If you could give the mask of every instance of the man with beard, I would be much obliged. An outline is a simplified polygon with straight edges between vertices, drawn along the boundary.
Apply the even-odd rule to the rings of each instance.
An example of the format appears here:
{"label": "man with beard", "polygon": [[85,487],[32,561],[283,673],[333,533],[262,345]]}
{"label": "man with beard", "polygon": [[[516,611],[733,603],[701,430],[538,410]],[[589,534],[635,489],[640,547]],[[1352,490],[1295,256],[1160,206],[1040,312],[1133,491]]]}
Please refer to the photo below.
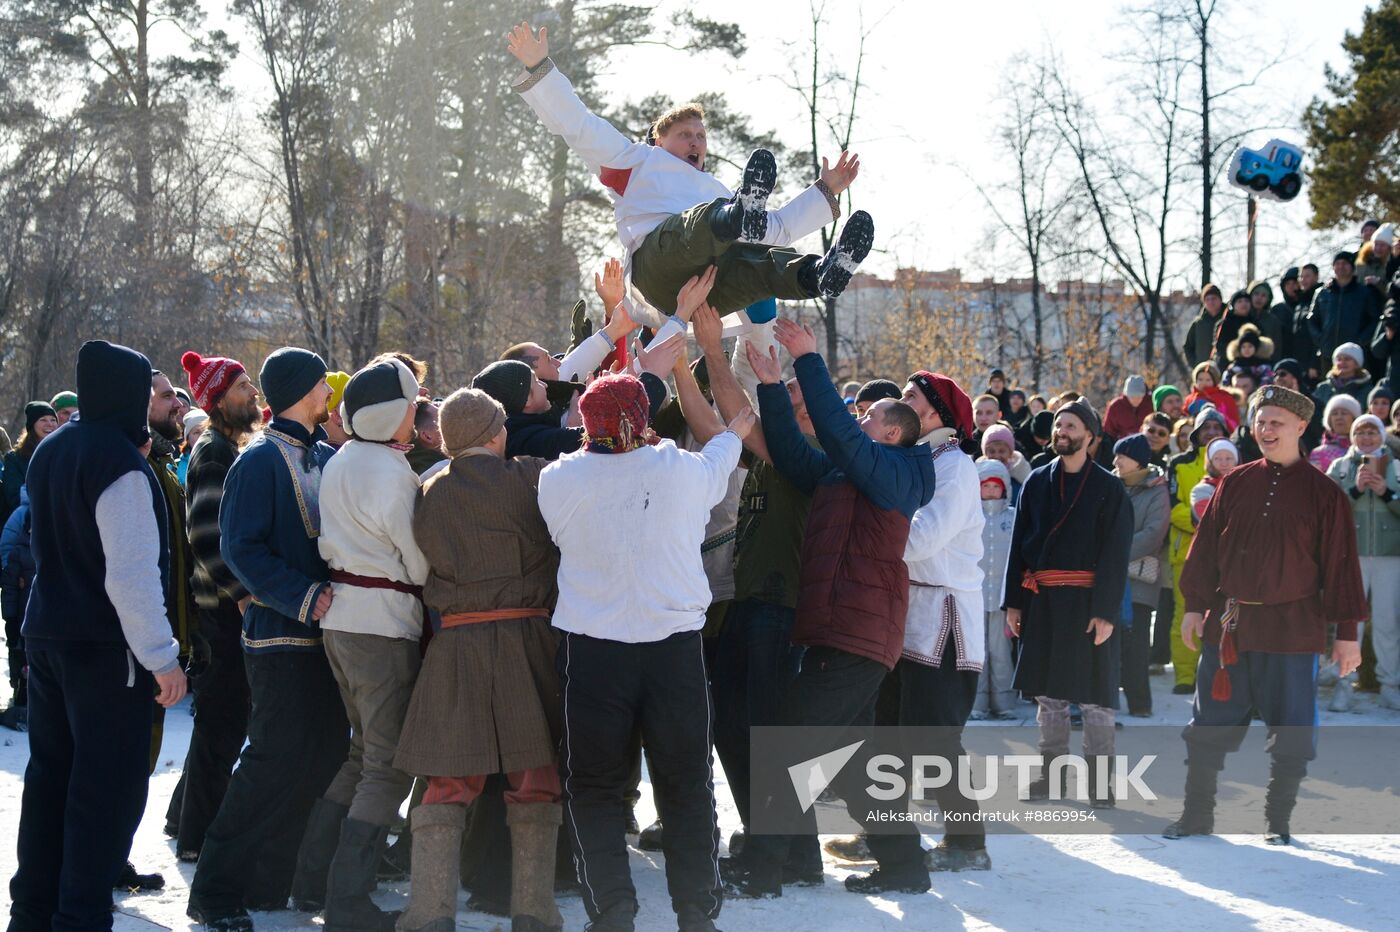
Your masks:
{"label": "man with beard", "polygon": [[203,357],[191,350],[181,359],[195,403],[209,415],[208,427],[192,450],[186,476],[187,516],[186,526],[191,554],[191,578],[203,662],[191,684],[196,697],[193,728],[183,773],[167,815],[166,833],[176,838],[176,858],[187,863],[197,861],[207,830],[223,800],[234,764],[247,734],[250,699],[241,641],[242,611],[251,599],[246,589],[225,563],[220,552],[219,515],[227,473],[262,419],[258,393],[240,361],[222,357]]}
{"label": "man with beard", "polygon": [[1119,643],[1113,638],[1122,606],[1133,527],[1132,507],[1122,483],[1088,457],[1088,444],[1101,430],[1098,415],[1088,403],[1079,399],[1060,408],[1055,417],[1053,446],[1058,457],[1051,465],[1036,470],[1023,486],[1007,567],[1004,595],[1007,627],[1023,639],[1014,684],[1024,695],[1037,697],[1043,774],[1030,786],[1030,799],[1044,799],[1056,794],[1051,761],[1069,752],[1070,703],[1079,703],[1083,716],[1084,756],[1089,760],[1087,796],[1094,807],[1113,806],[1111,782],[1115,710],[1119,685]]}
{"label": "man with beard", "polygon": [[242,637],[252,702],[248,740],[215,821],[209,827],[191,887],[188,915],[209,929],[252,929],[248,909],[284,909],[295,882],[298,909],[317,911],[324,902],[327,870],[340,835],[338,813],[328,812],[308,827],[312,803],[321,795],[346,756],[350,726],[323,648],[319,622],[332,603],[328,569],[318,549],[320,468],[317,447],[325,435],[319,426],[328,420],[326,366],[317,354],[287,346],[268,356],[259,379],[274,417],[266,429],[245,448],[228,472],[220,514],[220,549],[226,564],[253,597],[243,613]]}

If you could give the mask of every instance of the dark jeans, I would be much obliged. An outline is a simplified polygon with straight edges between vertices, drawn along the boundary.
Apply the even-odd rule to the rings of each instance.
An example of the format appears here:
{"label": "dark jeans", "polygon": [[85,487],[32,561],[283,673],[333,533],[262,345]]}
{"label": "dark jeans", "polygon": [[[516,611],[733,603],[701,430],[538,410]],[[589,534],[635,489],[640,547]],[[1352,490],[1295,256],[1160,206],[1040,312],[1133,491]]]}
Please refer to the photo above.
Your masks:
{"label": "dark jeans", "polygon": [[184,769],[166,821],[178,827],[176,852],[198,852],[202,848],[206,833],[219,808],[229,784],[231,774],[247,735],[250,706],[250,695],[241,640],[242,617],[235,602],[222,600],[216,610],[200,609],[199,630],[209,649],[208,665],[191,681],[194,694],[194,724]]}
{"label": "dark jeans", "polygon": [[1119,637],[1120,655],[1120,682],[1126,700],[1129,713],[1151,712],[1152,702],[1149,674],[1150,652],[1149,637],[1152,632],[1153,615],[1154,607],[1134,602],[1132,606],[1132,625]]}
{"label": "dark jeans", "polygon": [[[965,752],[962,742],[962,732],[975,702],[979,672],[957,670],[955,638],[948,637],[939,668],[901,659],[882,685],[876,711],[877,726],[939,727],[938,739],[930,746],[909,747],[907,753],[938,754],[955,766]],[[977,817],[979,803],[960,794],[956,778],[934,791],[935,801],[945,815],[945,841],[949,846],[975,850],[985,847],[985,829]],[[892,822],[898,833],[873,833],[866,835],[870,851],[884,870],[923,869],[923,850],[916,822]],[[901,812],[908,809],[908,795],[892,807]],[[900,771],[910,787],[912,775],[908,766]]]}
{"label": "dark jeans", "polygon": [[[1170,585],[1161,588],[1152,629],[1150,664],[1166,665],[1171,663],[1171,629],[1175,606],[1174,590]],[[1161,572],[1170,572],[1170,565],[1162,564]]]}
{"label": "dark jeans", "polygon": [[733,602],[718,636],[712,678],[715,712],[715,748],[725,772],[740,817],[747,830],[750,812],[751,726],[777,724],[786,692],[801,668],[803,649],[790,641],[796,610],[756,599]]}
{"label": "dark jeans", "polygon": [[1256,709],[1269,731],[1267,749],[1273,757],[1305,762],[1315,758],[1317,737],[1317,656],[1313,654],[1277,654],[1242,650],[1236,663],[1226,668],[1231,682],[1231,697],[1222,702],[1211,695],[1211,685],[1219,665],[1219,646],[1208,642],[1202,644],[1192,718],[1182,733],[1188,748],[1188,759],[1200,751],[1209,759],[1240,749]]}
{"label": "dark jeans", "polygon": [[191,886],[190,901],[209,914],[222,915],[244,906],[263,907],[287,902],[301,839],[313,801],[322,794],[344,760],[349,747],[349,727],[339,692],[325,655],[320,650],[246,654],[245,663],[252,701],[247,747],[243,750],[215,819],[208,829]]}
{"label": "dark jeans", "polygon": [[[876,703],[880,688],[889,671],[881,663],[830,647],[808,647],[803,656],[800,670],[789,689],[779,718],[782,725],[805,726],[865,727],[874,724]],[[749,834],[743,854],[756,874],[769,876],[778,875],[794,847],[815,848],[817,844],[815,815],[812,810],[802,813],[795,794],[784,794],[778,798],[755,800],[755,815],[764,810],[789,824],[803,824],[804,830],[794,835]],[[853,772],[856,768],[849,764],[842,773]]]}
{"label": "dark jeans", "polygon": [[674,909],[695,905],[712,918],[718,915],[722,901],[718,864],[718,830],[713,792],[711,714],[701,635],[698,631],[677,634],[657,642],[629,643],[565,633],[557,658],[563,699],[564,729],[560,763],[564,792],[564,823],[571,834],[586,911],[592,919],[616,904],[636,900],[625,837],[625,791],[630,770],[629,743],[638,724],[648,753],[652,790],[664,828],[663,847],[668,888]]}
{"label": "dark jeans", "polygon": [[11,931],[111,929],[112,888],[125,860],[146,803],[154,689],[154,678],[136,663],[124,646],[53,650],[31,646],[28,658],[30,673],[29,749],[18,832],[18,869],[11,883]]}

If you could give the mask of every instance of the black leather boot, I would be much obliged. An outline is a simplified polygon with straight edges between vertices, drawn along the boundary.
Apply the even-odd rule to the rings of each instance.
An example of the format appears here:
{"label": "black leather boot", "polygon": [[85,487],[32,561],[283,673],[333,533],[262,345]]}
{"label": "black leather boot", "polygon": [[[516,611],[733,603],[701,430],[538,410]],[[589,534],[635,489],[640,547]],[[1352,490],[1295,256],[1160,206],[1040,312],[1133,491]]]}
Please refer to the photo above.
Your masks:
{"label": "black leather boot", "polygon": [[292,904],[296,910],[315,913],[324,908],[328,871],[340,837],[341,824],[348,813],[348,807],[320,798],[313,805],[297,856],[297,866],[291,889]]}
{"label": "black leather boot", "polygon": [[377,885],[377,869],[381,860],[388,832],[388,826],[380,826],[347,817],[341,824],[340,840],[330,867],[327,884],[325,908],[325,929],[329,932],[393,932],[399,913],[381,911],[370,897]]}
{"label": "black leather boot", "polygon": [[1291,839],[1289,822],[1296,802],[1301,782],[1306,773],[1306,761],[1290,758],[1275,757],[1272,761],[1270,778],[1265,798],[1266,843],[1273,845],[1288,845]]}

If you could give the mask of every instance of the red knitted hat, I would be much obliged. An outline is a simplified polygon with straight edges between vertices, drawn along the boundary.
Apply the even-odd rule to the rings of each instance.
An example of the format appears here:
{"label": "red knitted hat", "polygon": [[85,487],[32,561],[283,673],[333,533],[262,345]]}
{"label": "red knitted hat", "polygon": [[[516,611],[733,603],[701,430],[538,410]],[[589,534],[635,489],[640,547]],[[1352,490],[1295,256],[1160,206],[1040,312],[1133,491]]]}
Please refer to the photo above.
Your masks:
{"label": "red knitted hat", "polygon": [[246,371],[242,364],[233,359],[221,357],[202,357],[193,350],[182,355],[181,364],[187,374],[190,388],[197,406],[207,412],[215,406],[235,380]]}
{"label": "red knitted hat", "polygon": [[592,382],[580,399],[580,410],[590,450],[598,451],[607,450],[626,452],[646,442],[649,402],[645,389],[640,380],[630,375],[620,374],[604,376]]}
{"label": "red knitted hat", "polygon": [[939,414],[945,426],[955,428],[961,437],[970,438],[975,430],[971,401],[968,396],[954,380],[942,374],[921,370],[909,376],[908,381],[916,386]]}

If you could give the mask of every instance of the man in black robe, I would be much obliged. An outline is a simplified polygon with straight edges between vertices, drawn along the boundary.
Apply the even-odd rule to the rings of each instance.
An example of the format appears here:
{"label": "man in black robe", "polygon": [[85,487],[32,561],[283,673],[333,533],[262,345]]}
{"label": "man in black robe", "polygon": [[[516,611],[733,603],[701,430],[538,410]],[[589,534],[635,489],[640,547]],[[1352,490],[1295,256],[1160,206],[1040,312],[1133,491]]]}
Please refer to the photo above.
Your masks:
{"label": "man in black robe", "polygon": [[1086,401],[1078,400],[1060,408],[1054,419],[1053,447],[1058,458],[1031,473],[1022,490],[1007,568],[1004,599],[1008,627],[1022,638],[1014,684],[1025,695],[1038,697],[1042,775],[1030,788],[1031,799],[1049,798],[1052,760],[1068,753],[1070,703],[1078,703],[1083,713],[1085,757],[1089,759],[1089,796],[1096,806],[1112,806],[1112,796],[1107,784],[1114,744],[1114,713],[1119,683],[1119,649],[1114,630],[1121,614],[1133,524],[1132,507],[1120,480],[1088,458],[1089,442],[1100,434],[1100,417]]}

